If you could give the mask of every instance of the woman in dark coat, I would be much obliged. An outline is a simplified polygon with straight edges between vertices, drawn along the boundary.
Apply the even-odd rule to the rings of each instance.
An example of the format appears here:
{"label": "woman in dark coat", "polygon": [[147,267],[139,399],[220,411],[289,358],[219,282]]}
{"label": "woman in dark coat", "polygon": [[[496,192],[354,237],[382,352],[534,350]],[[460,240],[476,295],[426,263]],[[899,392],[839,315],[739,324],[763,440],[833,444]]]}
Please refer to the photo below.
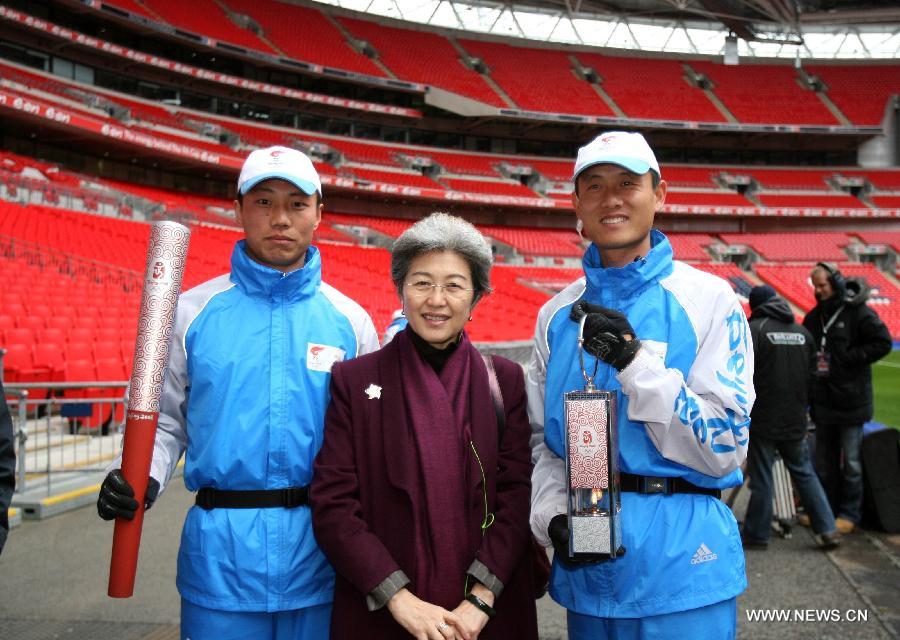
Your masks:
{"label": "woman in dark coat", "polygon": [[434,214],[412,226],[394,243],[391,272],[410,325],[380,351],[334,365],[323,446],[316,460],[311,496],[315,537],[337,572],[331,630],[332,639],[387,639],[415,637],[422,639],[538,639],[528,526],[531,466],[523,373],[519,365],[495,356],[492,360],[502,397],[503,424],[499,423],[487,365],[463,331],[480,297],[489,292],[490,246],[472,224],[445,214]]}

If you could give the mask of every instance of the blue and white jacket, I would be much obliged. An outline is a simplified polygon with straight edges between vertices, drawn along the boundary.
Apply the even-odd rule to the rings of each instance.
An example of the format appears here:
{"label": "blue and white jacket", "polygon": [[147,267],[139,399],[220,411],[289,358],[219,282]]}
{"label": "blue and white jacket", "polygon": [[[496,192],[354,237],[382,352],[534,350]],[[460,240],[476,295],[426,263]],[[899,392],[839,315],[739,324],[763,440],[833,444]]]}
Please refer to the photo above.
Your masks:
{"label": "blue and white jacket", "polygon": [[[617,392],[619,462],[621,471],[648,476],[678,477],[705,488],[730,488],[742,484],[740,466],[746,455],[749,433],[749,415],[755,397],[753,387],[753,355],[746,318],[732,288],[723,280],[673,260],[671,244],[663,234],[653,230],[649,255],[622,268],[603,268],[597,247],[592,244],[583,258],[584,275],[546,303],[538,315],[532,360],[526,380],[533,434],[532,530],[540,542],[550,546],[547,528],[552,516],[566,512],[567,491],[564,440],[563,393],[585,388],[577,348],[578,325],[568,318],[572,304],[581,299],[625,313],[643,345],[636,357],[621,373],[601,362],[596,379],[597,388]],[[601,617],[643,617],[698,608],[734,597],[746,588],[743,551],[736,522],[730,510],[719,499],[699,494],[621,494],[621,519],[626,556],[608,562],[571,569],[554,562],[550,594],[560,605],[582,614]],[[585,365],[591,372],[595,359],[585,353]]]}
{"label": "blue and white jacket", "polygon": [[[235,490],[272,489],[310,485],[314,458],[322,445],[324,416],[328,401],[332,363],[376,350],[379,342],[371,319],[361,306],[321,281],[321,257],[316,247],[309,247],[304,267],[286,274],[252,261],[240,240],[232,253],[231,272],[186,291],[179,299],[169,365],[165,379],[151,474],[165,486],[185,450],[184,482],[191,492],[204,487]],[[194,505],[186,516],[179,551],[177,585],[183,598],[202,607],[234,611],[283,611],[331,602],[334,574],[313,537],[309,508],[221,509],[205,510]]]}

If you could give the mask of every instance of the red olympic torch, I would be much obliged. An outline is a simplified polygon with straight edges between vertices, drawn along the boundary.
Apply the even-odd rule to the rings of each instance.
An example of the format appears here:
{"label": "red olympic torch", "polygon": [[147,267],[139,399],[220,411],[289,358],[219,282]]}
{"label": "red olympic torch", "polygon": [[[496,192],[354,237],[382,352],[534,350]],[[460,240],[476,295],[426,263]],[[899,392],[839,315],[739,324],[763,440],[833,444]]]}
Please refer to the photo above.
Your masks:
{"label": "red olympic torch", "polygon": [[126,598],[133,594],[144,512],[144,505],[159,414],[163,381],[167,366],[177,303],[182,281],[191,231],[177,222],[163,221],[152,224],[146,266],[127,411],[121,472],[133,489],[139,506],[132,521],[116,519],[113,542],[108,589],[109,597]]}

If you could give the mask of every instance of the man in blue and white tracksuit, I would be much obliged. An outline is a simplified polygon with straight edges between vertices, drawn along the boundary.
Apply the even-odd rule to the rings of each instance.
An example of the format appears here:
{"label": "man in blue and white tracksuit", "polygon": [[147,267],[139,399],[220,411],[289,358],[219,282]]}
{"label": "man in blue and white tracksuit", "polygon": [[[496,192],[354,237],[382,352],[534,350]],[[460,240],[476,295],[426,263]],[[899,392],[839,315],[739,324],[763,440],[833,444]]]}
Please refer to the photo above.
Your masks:
{"label": "man in blue and white tracksuit", "polygon": [[[179,299],[169,365],[165,379],[148,496],[149,503],[163,490],[185,452],[184,482],[198,496],[185,521],[178,558],[177,586],[182,597],[181,637],[193,640],[328,638],[334,573],[314,540],[307,503],[314,458],[321,444],[332,363],[372,351],[378,348],[377,335],[369,315],[356,303],[321,281],[321,253],[309,243],[321,217],[321,183],[307,156],[293,149],[275,147],[251,152],[239,176],[236,215],[246,234],[233,250],[230,272],[185,292]],[[97,507],[102,518],[128,517],[137,506],[121,473],[114,469],[105,480]]]}
{"label": "man in blue and white tracksuit", "polygon": [[[574,174],[577,227],[592,242],[583,258],[584,275],[545,304],[538,316],[533,354],[527,378],[533,449],[532,529],[538,540],[556,549],[550,591],[552,598],[568,609],[569,638],[575,640],[688,637],[721,640],[735,637],[737,596],[747,587],[740,535],[733,514],[717,496],[721,489],[739,486],[749,435],[749,416],[753,401],[753,356],[746,319],[731,287],[725,281],[673,260],[672,246],[663,234],[651,229],[655,213],[662,208],[666,190],[655,156],[641,134],[610,131],[579,150]],[[590,374],[598,356],[597,388],[617,392],[619,463],[622,474],[621,518],[625,556],[604,562],[575,560],[568,557],[567,492],[563,393],[584,388],[585,382],[579,362],[578,319],[585,314],[585,366]]]}

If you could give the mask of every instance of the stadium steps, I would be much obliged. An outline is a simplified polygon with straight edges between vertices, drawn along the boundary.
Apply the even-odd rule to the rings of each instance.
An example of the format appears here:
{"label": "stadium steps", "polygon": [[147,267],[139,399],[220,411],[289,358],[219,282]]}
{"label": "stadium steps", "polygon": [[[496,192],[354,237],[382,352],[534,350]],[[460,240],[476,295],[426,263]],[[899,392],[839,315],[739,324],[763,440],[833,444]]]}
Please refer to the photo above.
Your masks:
{"label": "stadium steps", "polygon": [[519,108],[503,89],[491,78],[489,74],[481,74],[487,84],[492,88],[494,92],[512,108],[517,109]]}
{"label": "stadium steps", "polygon": [[[728,122],[735,124],[739,124],[738,120],[731,112],[728,108],[719,98],[712,89],[701,89],[707,97],[715,106],[720,113],[726,118]],[[683,67],[689,75],[703,75],[695,70],[687,63],[683,63]]]}
{"label": "stadium steps", "polygon": [[825,92],[816,92],[816,94],[825,106],[843,126],[849,127],[853,127],[855,126],[843,113]]}
{"label": "stadium steps", "polygon": [[255,34],[259,39],[265,43],[280,56],[287,58],[291,57],[266,36],[265,32],[256,20],[250,15],[245,16],[250,19],[258,29],[251,29],[246,25],[242,25],[234,16],[240,13],[234,11],[221,0],[213,0],[225,13],[231,21],[235,23],[238,27],[248,30]]}
{"label": "stadium steps", "polygon": [[[334,26],[343,36],[347,42],[354,50],[358,51],[358,48],[353,44],[360,39],[353,36],[345,26],[333,16],[330,12],[322,11],[322,14],[328,22]],[[388,77],[396,80],[400,80],[395,73],[376,57],[370,57],[361,51],[360,53],[366,56],[372,63]]]}
{"label": "stadium steps", "polygon": [[818,88],[814,87],[813,83],[816,79],[814,75],[810,75],[804,68],[798,68],[797,72],[801,87],[808,90],[812,90],[822,103],[840,123],[842,126],[853,127],[853,123],[846,117],[826,93],[827,89],[820,86]]}
{"label": "stadium steps", "polygon": [[[589,82],[590,86],[615,114],[617,117],[627,119],[628,117],[624,111],[606,91],[599,82]],[[576,68],[582,68],[590,66],[583,64],[573,53],[567,57]]]}
{"label": "stadium steps", "polygon": [[704,89],[703,92],[729,122],[737,124],[740,122],[737,119],[719,98],[715,94],[712,89]]}
{"label": "stadium steps", "polygon": [[589,83],[590,85],[598,95],[619,118],[627,118],[627,115],[612,98],[602,87],[602,86],[596,83]]}
{"label": "stadium steps", "polygon": [[[512,109],[517,109],[521,108],[515,102],[494,80],[490,74],[490,68],[487,72],[483,73],[477,70],[485,81],[500,98]],[[460,55],[462,59],[467,59],[476,57],[466,51],[454,36],[448,36],[447,38],[451,44],[457,51]]]}
{"label": "stadium steps", "polygon": [[887,280],[893,284],[900,290],[900,280],[895,275],[886,270],[879,270],[882,275],[884,275]]}
{"label": "stadium steps", "polygon": [[759,197],[760,193],[751,193],[745,192],[742,196],[761,209],[767,207],[762,202]]}
{"label": "stadium steps", "polygon": [[158,22],[163,24],[167,24],[165,19],[152,7],[147,3],[141,1],[143,0],[134,0],[134,4],[142,10],[147,14],[153,16]]}

